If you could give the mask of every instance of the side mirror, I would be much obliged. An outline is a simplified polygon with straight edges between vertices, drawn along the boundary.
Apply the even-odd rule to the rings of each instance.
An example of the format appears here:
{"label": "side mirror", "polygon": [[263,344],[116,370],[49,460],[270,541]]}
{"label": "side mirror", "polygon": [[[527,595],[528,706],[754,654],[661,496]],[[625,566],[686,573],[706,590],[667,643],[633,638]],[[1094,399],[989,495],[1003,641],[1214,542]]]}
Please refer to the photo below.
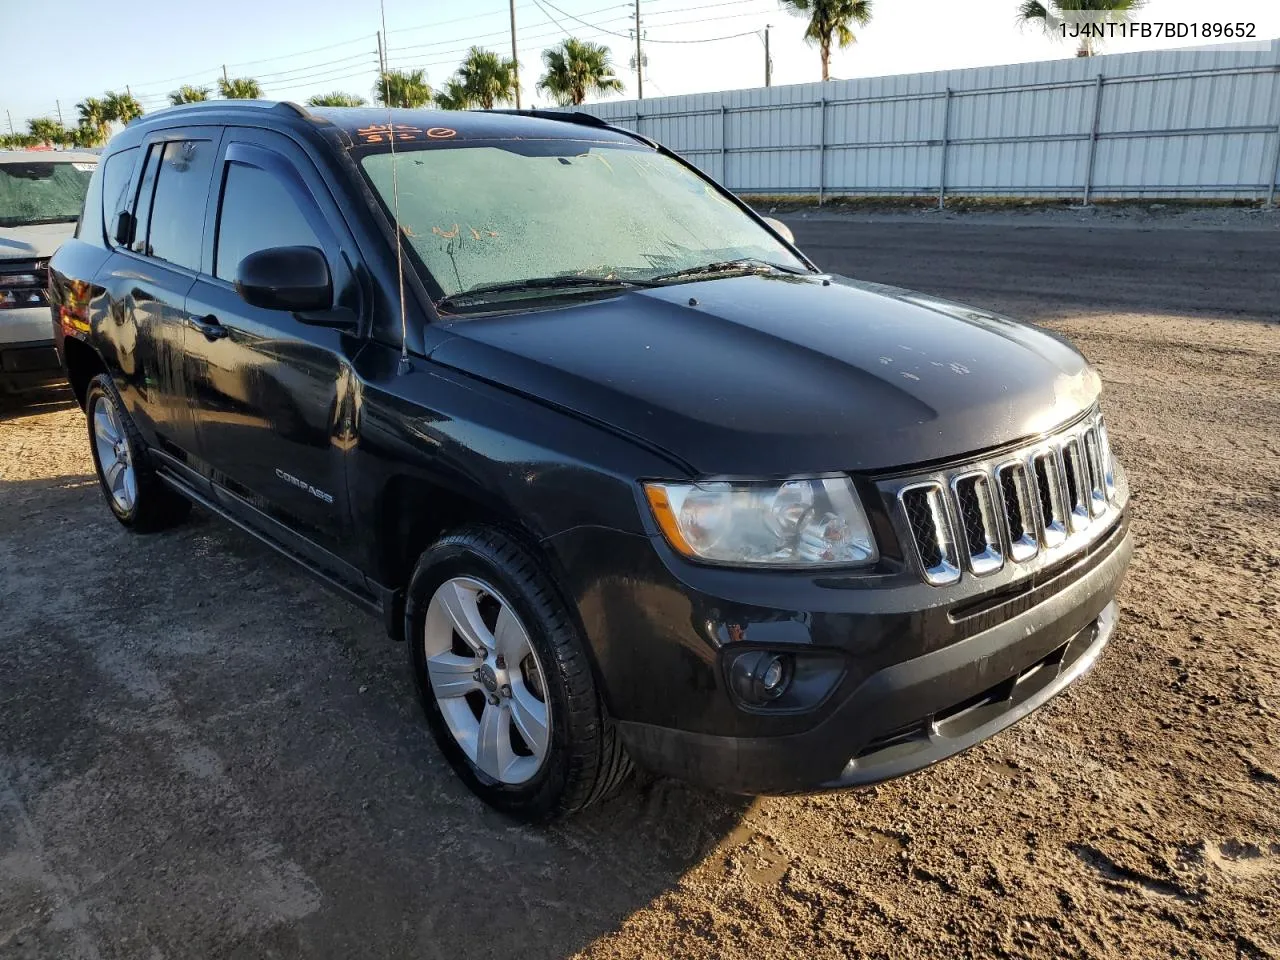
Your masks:
{"label": "side mirror", "polygon": [[261,308],[294,312],[327,311],[333,306],[332,280],[327,261],[319,249],[307,246],[286,246],[258,251],[247,256],[239,263],[236,273],[235,290],[246,303]]}
{"label": "side mirror", "polygon": [[764,222],[768,224],[774,231],[790,244],[795,245],[795,240],[794,235],[790,229],[786,224],[775,218],[769,217],[764,217]]}
{"label": "side mirror", "polygon": [[117,245],[128,246],[134,240],[135,220],[133,215],[127,211],[122,211],[117,214],[113,232],[113,239]]}

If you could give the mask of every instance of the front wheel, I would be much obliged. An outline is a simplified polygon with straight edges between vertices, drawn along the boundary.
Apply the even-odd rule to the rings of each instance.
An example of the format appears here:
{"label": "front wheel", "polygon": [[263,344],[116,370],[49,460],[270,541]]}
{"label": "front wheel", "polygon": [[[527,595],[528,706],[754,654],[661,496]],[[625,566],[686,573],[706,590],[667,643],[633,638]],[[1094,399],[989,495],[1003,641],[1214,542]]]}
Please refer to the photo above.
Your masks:
{"label": "front wheel", "polygon": [[598,695],[582,637],[546,573],[528,551],[498,530],[473,528],[443,537],[421,556],[411,580],[406,605],[406,629],[415,684],[435,738],[456,772],[483,801],[508,814],[534,822],[571,814],[613,793],[632,768]]}

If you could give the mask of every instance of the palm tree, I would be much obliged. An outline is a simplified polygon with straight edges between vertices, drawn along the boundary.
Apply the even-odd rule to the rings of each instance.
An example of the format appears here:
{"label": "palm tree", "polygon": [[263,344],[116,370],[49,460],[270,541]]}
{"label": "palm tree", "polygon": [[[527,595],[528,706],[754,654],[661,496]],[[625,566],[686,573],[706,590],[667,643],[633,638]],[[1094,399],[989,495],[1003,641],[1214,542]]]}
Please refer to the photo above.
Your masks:
{"label": "palm tree", "polygon": [[105,102],[98,98],[88,97],[76,105],[80,115],[80,127],[90,132],[94,141],[93,145],[103,145],[108,138],[111,118]]}
{"label": "palm tree", "polygon": [[55,120],[47,118],[39,118],[28,121],[28,133],[37,143],[47,146],[64,143],[67,133],[62,126]]}
{"label": "palm tree", "polygon": [[223,78],[218,80],[217,84],[220,96],[227,99],[261,99],[263,95],[261,85],[255,80],[251,78]]}
{"label": "palm tree", "polygon": [[516,63],[512,60],[503,58],[498,54],[473,46],[457,71],[457,76],[473,102],[487,110],[492,109],[497,102],[508,102],[514,100],[516,92]]}
{"label": "palm tree", "polygon": [[[1023,0],[1018,9],[1016,18],[1021,26],[1038,26],[1046,35],[1056,39],[1063,38],[1061,28],[1071,14],[1081,14],[1092,15],[1081,19],[1082,24],[1126,22],[1145,4],[1145,0],[1048,0],[1047,4],[1036,0]],[[1083,57],[1095,55],[1102,38],[1082,32],[1076,56]]]}
{"label": "palm tree", "polygon": [[120,122],[125,125],[143,115],[143,110],[137,99],[127,92],[123,93],[108,91],[104,96],[104,105],[109,119]]}
{"label": "palm tree", "polygon": [[806,42],[818,45],[820,51],[823,81],[829,80],[829,62],[833,42],[843,49],[857,41],[852,29],[853,25],[866,26],[872,17],[872,0],[780,0],[782,6],[795,15],[806,16],[810,19],[804,35]]}
{"label": "palm tree", "polygon": [[168,95],[171,104],[176,106],[188,103],[208,101],[210,91],[208,87],[188,85],[183,85],[177,90],[172,92]]}
{"label": "palm tree", "polygon": [[80,125],[70,130],[69,145],[80,148],[91,148],[103,146],[104,142],[98,130],[82,123]]}
{"label": "palm tree", "polygon": [[414,70],[389,70],[381,74],[374,92],[376,102],[384,106],[392,107],[413,108],[428,106],[432,97],[432,91],[426,80],[424,69]]}
{"label": "palm tree", "polygon": [[560,105],[581,105],[589,94],[602,95],[623,91],[623,84],[615,77],[608,47],[570,37],[558,47],[544,50],[542,55],[547,71],[538,83],[538,89],[548,92]]}
{"label": "palm tree", "polygon": [[455,77],[447,80],[442,89],[437,90],[434,96],[434,101],[436,105],[445,110],[467,110],[475,106],[470,94],[460,80]]}
{"label": "palm tree", "polygon": [[355,107],[364,106],[367,102],[362,98],[355,95],[338,92],[333,92],[328,94],[312,96],[308,101],[308,106],[319,107]]}

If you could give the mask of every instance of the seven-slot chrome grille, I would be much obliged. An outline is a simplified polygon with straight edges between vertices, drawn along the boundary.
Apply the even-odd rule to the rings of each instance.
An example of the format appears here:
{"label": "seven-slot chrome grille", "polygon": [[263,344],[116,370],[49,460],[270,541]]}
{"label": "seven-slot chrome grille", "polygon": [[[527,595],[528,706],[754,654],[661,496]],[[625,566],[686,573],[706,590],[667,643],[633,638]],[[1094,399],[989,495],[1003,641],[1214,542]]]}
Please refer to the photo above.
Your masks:
{"label": "seven-slot chrome grille", "polygon": [[1096,410],[1079,423],[1013,452],[911,480],[897,488],[896,497],[927,583],[939,586],[957,582],[965,572],[980,577],[1000,570],[1008,563],[1024,563],[1042,552],[1087,542],[1089,530],[1098,530],[1117,500],[1114,467],[1103,419]]}

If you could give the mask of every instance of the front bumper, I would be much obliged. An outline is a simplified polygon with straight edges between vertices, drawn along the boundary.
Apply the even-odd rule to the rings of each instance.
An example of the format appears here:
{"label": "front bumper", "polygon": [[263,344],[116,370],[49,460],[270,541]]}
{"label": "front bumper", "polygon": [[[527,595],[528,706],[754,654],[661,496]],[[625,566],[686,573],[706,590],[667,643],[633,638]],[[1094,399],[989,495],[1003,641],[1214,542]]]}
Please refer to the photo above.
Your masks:
{"label": "front bumper", "polygon": [[[633,565],[628,584],[599,582],[578,599],[584,625],[592,642],[611,712],[633,760],[653,771],[712,788],[747,794],[780,794],[864,786],[906,774],[963,751],[1029,714],[1088,671],[1112,636],[1117,619],[1115,597],[1133,551],[1126,512],[1086,550],[975,606],[973,595],[958,604],[930,586],[836,591],[842,610],[804,613],[740,606],[729,616],[724,600],[655,587],[656,574]],[[747,635],[775,649],[841,649],[849,665],[844,678],[821,706],[802,715],[766,716],[731,706],[719,658],[736,644],[721,642],[713,652],[704,640],[722,636],[725,619],[748,622]],[[611,549],[621,563],[627,551],[620,541]],[[926,610],[920,597],[933,595],[939,606]]]}

